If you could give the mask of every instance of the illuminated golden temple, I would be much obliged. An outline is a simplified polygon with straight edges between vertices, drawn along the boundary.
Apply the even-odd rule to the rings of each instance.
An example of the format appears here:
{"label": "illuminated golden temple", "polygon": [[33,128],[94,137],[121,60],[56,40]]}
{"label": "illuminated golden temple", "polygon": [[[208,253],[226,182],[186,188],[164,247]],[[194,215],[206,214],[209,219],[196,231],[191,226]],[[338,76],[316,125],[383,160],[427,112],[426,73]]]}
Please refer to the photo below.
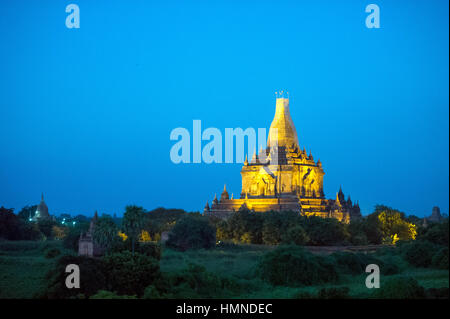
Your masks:
{"label": "illuminated golden temple", "polygon": [[230,198],[225,186],[219,200],[215,197],[210,207],[207,201],[204,211],[205,215],[227,218],[230,214],[244,208],[257,212],[276,211],[296,211],[303,215],[309,216],[314,215],[322,217],[333,217],[348,224],[351,219],[361,217],[360,209],[358,204],[353,205],[349,196],[346,201],[341,188],[336,195],[336,199],[325,199],[323,184],[324,171],[320,160],[315,162],[311,153],[307,154],[304,148],[300,150],[296,129],[290,115],[289,108],[289,98],[281,94],[276,100],[276,109],[274,118],[270,127],[267,143],[267,147],[254,154],[250,162],[246,158],[241,171],[242,179],[242,189],[239,199]]}

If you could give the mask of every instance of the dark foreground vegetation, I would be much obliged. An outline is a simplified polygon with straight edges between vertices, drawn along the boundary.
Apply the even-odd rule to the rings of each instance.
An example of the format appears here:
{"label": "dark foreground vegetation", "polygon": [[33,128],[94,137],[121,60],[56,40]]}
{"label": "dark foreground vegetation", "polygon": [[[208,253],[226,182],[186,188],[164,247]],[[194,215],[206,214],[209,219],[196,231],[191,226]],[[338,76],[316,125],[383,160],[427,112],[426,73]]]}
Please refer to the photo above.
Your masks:
{"label": "dark foreground vegetation", "polygon": [[[162,209],[146,212],[140,207],[128,206],[122,221],[109,216],[100,217],[94,234],[95,240],[105,248],[106,254],[99,258],[77,257],[77,240],[80,232],[87,230],[88,222],[69,227],[62,227],[65,234],[61,239],[49,233],[45,240],[14,240],[7,238],[0,240],[0,298],[90,298],[94,299],[115,298],[317,298],[448,298],[449,279],[448,268],[448,217],[441,223],[431,223],[424,228],[414,219],[394,210],[381,206],[377,207],[374,213],[360,221],[348,225],[342,224],[333,219],[309,218],[290,213],[274,212],[261,215],[245,211],[237,213],[226,222],[208,219],[198,214],[188,214],[179,210],[166,211]],[[312,254],[307,246],[333,245],[384,244],[375,253],[351,252],[337,252],[330,254]],[[67,289],[65,285],[65,267],[69,264],[78,264],[81,272],[81,289]],[[381,272],[381,289],[368,289],[365,285],[366,276],[365,269],[368,264],[378,264]],[[1,234],[11,233],[6,223],[2,223]],[[167,240],[161,243],[160,238],[169,231]],[[41,233],[37,223],[29,225]],[[8,220],[12,220],[16,218],[8,214]]]}

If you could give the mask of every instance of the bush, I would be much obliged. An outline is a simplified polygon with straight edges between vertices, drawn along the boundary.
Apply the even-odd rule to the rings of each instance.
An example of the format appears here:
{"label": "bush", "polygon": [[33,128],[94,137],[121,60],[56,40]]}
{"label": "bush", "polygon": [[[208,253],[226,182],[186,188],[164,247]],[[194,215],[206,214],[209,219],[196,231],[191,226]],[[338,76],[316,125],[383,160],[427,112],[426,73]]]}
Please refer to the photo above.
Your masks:
{"label": "bush", "polygon": [[65,236],[63,240],[63,244],[64,248],[70,249],[74,251],[78,252],[78,244],[81,233],[87,231],[89,227],[89,223],[82,223],[78,224],[74,227],[70,227],[68,232],[66,236]]}
{"label": "bush", "polygon": [[396,262],[391,258],[387,258],[389,259],[385,259],[380,266],[381,268],[380,270],[383,275],[392,275],[400,273],[400,269]]}
{"label": "bush", "polygon": [[449,246],[449,220],[447,217],[443,222],[439,223],[432,223],[427,227],[423,229],[424,230],[417,235],[417,240],[425,240],[430,242],[434,244],[440,245]]}
{"label": "bush", "polygon": [[312,245],[338,245],[347,244],[347,242],[350,237],[345,225],[334,218],[325,218],[314,216],[306,218],[303,226],[307,233],[310,239],[309,244]]}
{"label": "bush", "polygon": [[156,260],[160,260],[161,258],[161,248],[160,244],[155,243],[151,242],[144,242],[146,243],[139,242],[137,246],[135,247],[135,251],[141,254],[151,257],[155,258]]}
{"label": "bush", "polygon": [[427,241],[415,241],[402,245],[400,248],[402,252],[403,258],[409,263],[414,266],[419,267],[429,267],[431,264],[433,256],[436,251],[436,247],[431,243]]}
{"label": "bush", "polygon": [[264,256],[262,261],[258,264],[257,271],[260,277],[274,285],[298,286],[299,285],[311,285],[334,281],[338,279],[338,275],[332,262],[325,257],[316,256],[306,251],[300,246],[281,246],[273,251],[268,253]]}
{"label": "bush", "polygon": [[47,258],[53,258],[61,254],[60,250],[55,248],[51,249],[50,249],[46,251],[45,256]]}
{"label": "bush", "polygon": [[15,252],[20,253],[18,252],[23,253],[27,251],[39,249],[41,246],[42,248],[42,242],[32,241],[4,241],[0,240],[0,250],[6,252],[11,253]]}
{"label": "bush", "polygon": [[[88,297],[94,294],[98,291],[107,287],[107,279],[105,275],[105,266],[102,260],[95,259],[82,256],[74,256],[66,255],[59,258],[54,268],[47,275],[48,285],[43,297],[52,299],[71,298],[76,298],[77,295],[82,294]],[[68,289],[65,284],[65,280],[68,275],[65,271],[67,265],[74,264],[79,266],[80,270],[80,289]]]}
{"label": "bush", "polygon": [[426,295],[428,299],[449,299],[449,288],[447,287],[444,287],[440,288],[432,288],[426,289]]}
{"label": "bush", "polygon": [[439,269],[449,269],[449,249],[448,247],[444,247],[437,251],[432,258],[432,266]]}
{"label": "bush", "polygon": [[360,220],[352,220],[348,226],[348,230],[350,235],[350,242],[354,245],[367,245],[369,242],[365,229],[367,228],[367,220],[363,219],[358,219]]}
{"label": "bush", "polygon": [[304,229],[304,228],[299,225],[297,225],[290,227],[286,232],[286,233],[282,235],[282,243],[287,244],[304,245],[308,243],[309,241],[309,237]]}
{"label": "bush", "polygon": [[199,216],[195,216],[187,215],[178,221],[170,233],[169,238],[166,243],[167,246],[178,250],[184,251],[190,249],[198,249],[202,248],[209,249],[215,246],[216,242],[216,229],[210,224],[206,218]]}
{"label": "bush", "polygon": [[242,250],[243,248],[243,246],[237,244],[229,241],[219,241],[216,247],[219,248],[229,250]]}
{"label": "bush", "polygon": [[347,287],[331,287],[329,288],[324,288],[320,289],[320,290],[317,297],[320,299],[345,299],[349,298],[349,290],[351,290]]}
{"label": "bush", "polygon": [[373,297],[379,299],[416,299],[425,298],[425,291],[423,287],[418,284],[417,280],[411,277],[397,277],[390,279],[374,292]]}
{"label": "bush", "polygon": [[379,266],[382,275],[392,275],[401,272],[396,262],[393,257],[389,255],[382,259],[378,258],[371,254],[357,253],[349,253],[339,252],[334,254],[330,256],[335,259],[335,262],[339,268],[343,273],[352,274],[361,274],[365,273],[366,267],[370,264],[375,264]]}
{"label": "bush", "polygon": [[364,254],[360,253],[347,253],[340,252],[332,254],[331,257],[334,258],[335,262],[343,273],[352,274],[361,274],[365,273],[365,270],[368,264],[378,264],[381,269],[382,262],[378,259],[369,255]]}
{"label": "bush", "polygon": [[159,262],[154,258],[138,253],[134,253],[127,251],[122,251],[124,252],[110,254],[103,257],[106,272],[108,275],[108,289],[123,295],[135,295],[142,296],[146,287],[152,284],[152,283],[160,277]]}
{"label": "bush", "polygon": [[21,220],[20,224],[19,225],[19,231],[21,240],[35,240],[33,241],[39,240],[43,238],[43,234],[41,233],[37,224],[28,222],[28,221]]}
{"label": "bush", "polygon": [[239,289],[239,285],[233,280],[228,278],[224,278],[217,275],[206,270],[205,267],[195,264],[190,263],[187,268],[180,271],[174,272],[167,275],[165,286],[165,298],[210,298],[225,297],[228,292]]}
{"label": "bush", "polygon": [[309,292],[302,291],[298,291],[300,292],[295,293],[292,298],[295,299],[316,299],[317,297]]}
{"label": "bush", "polygon": [[161,297],[161,296],[158,290],[154,285],[150,285],[145,289],[143,297],[145,299],[160,299]]}
{"label": "bush", "polygon": [[46,238],[53,238],[53,230],[52,232],[53,226],[59,225],[57,223],[57,222],[51,219],[42,219],[37,222],[37,224],[39,229],[41,233],[45,235]]}
{"label": "bush", "polygon": [[102,290],[101,290],[96,293],[97,294],[92,295],[89,299],[137,299],[137,297],[133,295],[134,296],[124,295],[117,295],[116,293],[108,291]]}
{"label": "bush", "polygon": [[350,242],[352,243],[350,244],[361,246],[368,245],[369,243],[369,241],[365,233],[360,233],[352,236]]}
{"label": "bush", "polygon": [[301,291],[293,295],[294,300],[295,299],[345,299],[349,298],[349,293],[350,289],[347,287],[332,287],[328,288],[321,288],[317,294],[313,294],[309,292]]}

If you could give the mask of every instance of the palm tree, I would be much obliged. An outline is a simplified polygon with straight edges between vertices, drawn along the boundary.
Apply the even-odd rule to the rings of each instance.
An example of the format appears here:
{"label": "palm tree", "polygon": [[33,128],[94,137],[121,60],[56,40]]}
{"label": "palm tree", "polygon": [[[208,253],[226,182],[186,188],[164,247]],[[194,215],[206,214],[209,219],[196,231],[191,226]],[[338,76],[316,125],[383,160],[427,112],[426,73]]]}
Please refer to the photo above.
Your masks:
{"label": "palm tree", "polygon": [[109,250],[114,242],[118,237],[118,228],[111,217],[107,216],[103,216],[98,219],[95,226],[93,233],[93,237],[95,242],[107,250]]}
{"label": "palm tree", "polygon": [[141,207],[132,205],[134,206],[126,206],[126,210],[123,217],[122,226],[123,230],[126,234],[131,239],[132,245],[132,249],[133,255],[135,250],[135,243],[139,238],[139,236],[144,225],[144,209]]}

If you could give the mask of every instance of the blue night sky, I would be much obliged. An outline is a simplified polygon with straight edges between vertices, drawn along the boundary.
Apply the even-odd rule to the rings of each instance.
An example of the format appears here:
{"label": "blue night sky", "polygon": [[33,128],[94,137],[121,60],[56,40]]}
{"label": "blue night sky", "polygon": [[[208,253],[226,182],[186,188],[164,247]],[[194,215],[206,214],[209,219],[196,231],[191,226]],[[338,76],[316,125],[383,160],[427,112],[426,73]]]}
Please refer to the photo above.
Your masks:
{"label": "blue night sky", "polygon": [[[449,25],[447,1],[192,1],[91,1],[83,0],[35,1],[7,0],[0,3],[0,206],[13,207],[17,212],[24,206],[38,203],[43,191],[51,214],[67,213],[92,215],[94,211],[121,215],[126,204],[138,204],[149,210],[160,206],[198,211],[226,186],[237,198],[241,187],[240,164],[173,164],[168,153],[175,142],[168,138],[175,127],[186,127],[192,134],[192,120],[201,119],[203,128],[269,127],[275,111],[275,90],[284,89],[290,92],[291,114],[297,129],[300,144],[322,161],[325,172],[324,188],[327,198],[334,198],[341,184],[345,194],[359,201],[363,214],[369,214],[378,202],[418,216],[430,215],[433,206],[440,206],[442,213],[449,213]],[[365,6],[374,2],[380,7],[381,29],[365,28]],[[67,29],[65,7],[71,3],[79,4],[81,29]]]}

